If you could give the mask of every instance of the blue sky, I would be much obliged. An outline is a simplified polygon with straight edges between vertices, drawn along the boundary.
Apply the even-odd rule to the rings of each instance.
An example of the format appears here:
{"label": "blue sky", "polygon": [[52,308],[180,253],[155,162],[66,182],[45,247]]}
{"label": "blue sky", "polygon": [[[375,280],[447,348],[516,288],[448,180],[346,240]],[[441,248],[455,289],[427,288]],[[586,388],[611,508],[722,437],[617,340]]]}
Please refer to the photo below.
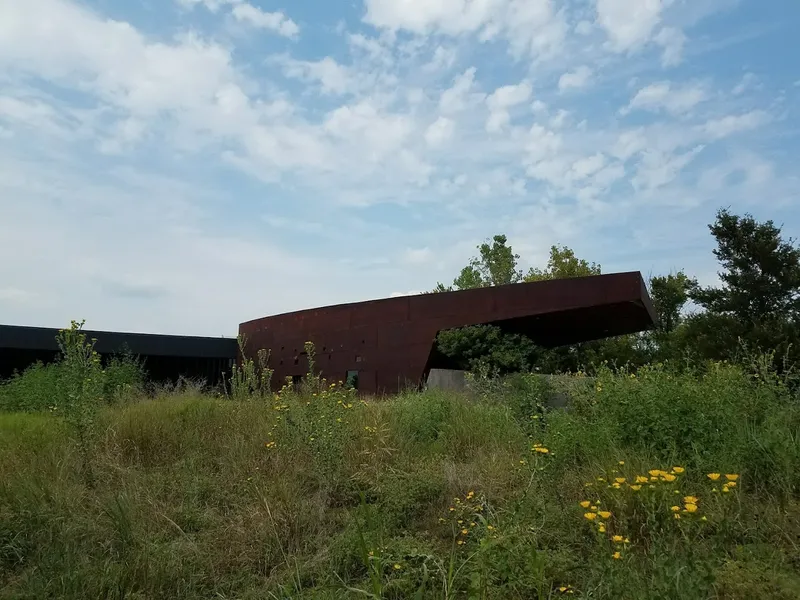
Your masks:
{"label": "blue sky", "polygon": [[239,322],[282,311],[429,290],[439,281],[449,283],[486,237],[505,232],[526,266],[544,266],[551,244],[566,244],[607,272],[633,270],[657,274],[680,268],[710,284],[717,278],[708,226],[722,205],[783,224],[785,234],[800,238],[800,178],[796,169],[800,138],[800,4],[793,0],[297,0],[0,0],[0,252],[0,323],[57,326],[85,317],[91,328],[205,335],[234,335]]}

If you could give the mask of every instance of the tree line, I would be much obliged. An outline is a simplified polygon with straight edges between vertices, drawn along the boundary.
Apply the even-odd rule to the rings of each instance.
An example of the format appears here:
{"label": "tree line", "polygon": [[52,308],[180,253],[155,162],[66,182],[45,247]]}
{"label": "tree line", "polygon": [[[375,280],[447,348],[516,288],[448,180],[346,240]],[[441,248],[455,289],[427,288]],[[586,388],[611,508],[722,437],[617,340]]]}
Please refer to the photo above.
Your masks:
{"label": "tree line", "polygon": [[[780,228],[771,220],[759,222],[750,214],[740,216],[721,208],[709,229],[716,242],[714,254],[720,266],[718,286],[702,286],[682,270],[648,278],[648,290],[658,318],[656,326],[649,331],[551,349],[540,348],[525,335],[507,333],[495,325],[472,326],[439,332],[436,348],[452,367],[500,375],[531,370],[547,373],[585,370],[604,362],[613,366],[634,368],[651,362],[670,362],[686,366],[700,365],[710,360],[740,361],[757,353],[769,353],[779,369],[795,364],[800,358],[800,250],[791,238],[785,239]],[[601,266],[576,256],[573,250],[565,246],[553,245],[546,268],[519,269],[520,256],[514,252],[505,235],[500,234],[476,247],[478,251],[448,287],[440,282],[430,293],[602,274]]]}

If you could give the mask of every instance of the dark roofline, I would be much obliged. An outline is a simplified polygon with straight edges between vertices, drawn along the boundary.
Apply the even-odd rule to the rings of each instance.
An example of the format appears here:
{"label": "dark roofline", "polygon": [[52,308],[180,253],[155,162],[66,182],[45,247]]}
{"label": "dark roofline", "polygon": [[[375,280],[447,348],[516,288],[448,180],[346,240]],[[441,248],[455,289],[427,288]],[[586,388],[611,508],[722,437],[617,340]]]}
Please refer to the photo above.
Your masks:
{"label": "dark roofline", "polygon": [[[235,358],[237,354],[237,340],[233,338],[215,338],[207,337],[83,330],[88,338],[97,338],[95,349],[102,354],[111,354],[120,352],[126,348],[135,355],[146,356],[182,356],[200,358]],[[53,328],[0,325],[0,348],[6,348],[51,351],[59,351],[56,339],[59,329]]]}

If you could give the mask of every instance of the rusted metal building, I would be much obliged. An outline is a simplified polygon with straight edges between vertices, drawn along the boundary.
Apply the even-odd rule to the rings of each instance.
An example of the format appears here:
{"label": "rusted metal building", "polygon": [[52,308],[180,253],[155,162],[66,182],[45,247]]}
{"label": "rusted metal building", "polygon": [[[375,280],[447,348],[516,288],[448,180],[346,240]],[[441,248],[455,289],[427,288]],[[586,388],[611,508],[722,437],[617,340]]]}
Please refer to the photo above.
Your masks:
{"label": "rusted metal building", "polygon": [[274,370],[273,385],[279,388],[289,377],[296,382],[308,371],[308,361],[303,348],[306,341],[314,342],[316,351],[316,369],[328,380],[357,381],[358,391],[369,394],[394,392],[406,386],[419,387],[435,363],[434,342],[438,331],[469,325],[494,324],[509,332],[525,334],[541,347],[554,347],[642,331],[652,327],[657,319],[640,272],[623,273],[518,284],[470,290],[410,296],[331,306],[266,317],[240,324],[239,331],[246,339],[246,355],[254,360],[259,349],[270,350],[270,367]]}

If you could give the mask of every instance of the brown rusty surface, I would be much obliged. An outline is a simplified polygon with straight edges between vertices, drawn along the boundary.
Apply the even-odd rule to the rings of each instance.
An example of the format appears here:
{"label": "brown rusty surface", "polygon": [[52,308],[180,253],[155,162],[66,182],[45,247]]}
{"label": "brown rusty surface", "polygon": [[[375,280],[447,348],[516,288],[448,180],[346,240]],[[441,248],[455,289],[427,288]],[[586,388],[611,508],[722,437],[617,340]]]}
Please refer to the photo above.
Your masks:
{"label": "brown rusty surface", "polygon": [[641,331],[650,328],[655,323],[655,314],[640,272],[596,276],[519,284],[453,292],[402,297],[325,307],[267,317],[240,324],[239,331],[247,340],[246,354],[252,358],[262,347],[271,351],[270,365],[274,370],[273,384],[279,388],[287,377],[306,374],[308,364],[303,345],[308,340],[315,344],[317,369],[330,381],[344,380],[348,370],[359,371],[359,391],[367,394],[390,393],[405,385],[419,386],[430,367],[431,353],[436,335],[441,330],[467,325],[495,324],[510,332],[525,333],[541,346],[553,347]]}

